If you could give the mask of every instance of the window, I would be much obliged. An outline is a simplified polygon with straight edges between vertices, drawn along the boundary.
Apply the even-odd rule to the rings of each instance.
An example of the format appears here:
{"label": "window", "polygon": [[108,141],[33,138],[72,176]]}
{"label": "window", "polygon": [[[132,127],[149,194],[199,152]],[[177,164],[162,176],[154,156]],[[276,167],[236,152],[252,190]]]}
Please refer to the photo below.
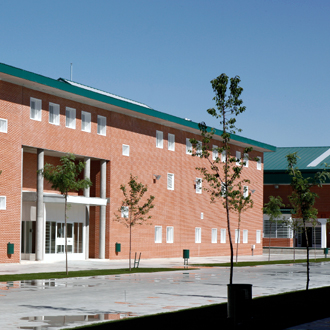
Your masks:
{"label": "window", "polygon": [[189,138],[186,138],[186,154],[190,154],[191,156],[192,152],[192,145]]}
{"label": "window", "polygon": [[0,132],[3,133],[7,133],[8,125],[8,121],[5,119],[0,119]]}
{"label": "window", "polygon": [[249,161],[249,155],[246,153],[244,153],[244,167],[248,167]]}
{"label": "window", "polygon": [[218,147],[215,145],[213,145],[212,150],[212,160],[216,160],[218,157]]}
{"label": "window", "polygon": [[6,210],[6,197],[4,196],[0,196],[0,210]]}
{"label": "window", "polygon": [[167,189],[170,190],[174,190],[174,174],[170,173],[168,173],[167,176]]}
{"label": "window", "polygon": [[262,231],[258,230],[256,232],[256,243],[261,243],[261,232]]}
{"label": "window", "polygon": [[201,141],[197,141],[196,149],[196,153],[198,156],[202,155],[202,143]]}
{"label": "window", "polygon": [[126,218],[128,218],[129,212],[129,207],[127,206],[122,206],[121,209],[121,217]]}
{"label": "window", "polygon": [[235,229],[235,243],[240,243],[240,230],[239,229]]}
{"label": "window", "polygon": [[170,226],[169,225],[166,229],[166,243],[173,243],[174,241],[174,227]]}
{"label": "window", "polygon": [[49,104],[49,123],[55,125],[60,125],[60,106],[58,104],[50,103]]}
{"label": "window", "polygon": [[226,229],[222,228],[224,229],[221,229],[221,243],[226,243]]}
{"label": "window", "polygon": [[168,137],[168,150],[173,151],[175,151],[175,136],[174,134],[170,134],[169,132]]}
{"label": "window", "polygon": [[67,107],[66,108],[66,127],[73,129],[77,128],[76,127],[76,109],[71,108]]}
{"label": "window", "polygon": [[196,227],[195,230],[195,243],[201,243],[201,229],[200,227]]}
{"label": "window", "polygon": [[37,120],[37,121],[41,121],[41,104],[42,104],[40,99],[36,99],[31,97],[30,100],[30,119]]}
{"label": "window", "polygon": [[221,154],[221,162],[225,163],[226,161],[226,150],[223,150]]}
{"label": "window", "polygon": [[217,230],[216,228],[212,228],[211,242],[213,243],[217,243]]}
{"label": "window", "polygon": [[123,144],[122,147],[122,155],[127,156],[129,156],[130,150],[130,146],[128,145]]}
{"label": "window", "polygon": [[163,148],[163,133],[162,131],[158,131],[157,129],[156,134],[156,147],[159,148]]}
{"label": "window", "polygon": [[97,118],[97,134],[101,135],[106,136],[106,117],[98,115]]}
{"label": "window", "polygon": [[249,196],[248,186],[247,188],[247,186],[243,186],[243,197],[246,198]]}
{"label": "window", "polygon": [[236,152],[236,165],[239,166],[240,166],[241,158],[241,152],[237,151]]}
{"label": "window", "polygon": [[243,243],[248,243],[248,230],[243,230]]}
{"label": "window", "polygon": [[200,178],[196,178],[196,193],[201,194],[202,192],[202,179]]}
{"label": "window", "polygon": [[162,243],[162,226],[155,226],[155,243]]}
{"label": "window", "polygon": [[257,157],[257,170],[261,170],[262,168],[261,161],[261,157]]}
{"label": "window", "polygon": [[91,113],[83,111],[81,113],[81,130],[87,132],[91,132]]}
{"label": "window", "polygon": [[226,191],[225,183],[222,182],[221,185],[221,196],[224,197],[225,197]]}

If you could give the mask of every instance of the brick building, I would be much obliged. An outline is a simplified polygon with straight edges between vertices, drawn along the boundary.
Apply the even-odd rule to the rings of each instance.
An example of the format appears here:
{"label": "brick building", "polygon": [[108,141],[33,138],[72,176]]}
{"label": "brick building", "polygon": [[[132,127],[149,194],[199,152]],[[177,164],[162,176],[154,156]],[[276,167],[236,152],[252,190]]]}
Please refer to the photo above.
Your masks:
{"label": "brick building", "polygon": [[[161,257],[182,257],[182,249],[189,249],[191,256],[229,255],[229,246],[225,215],[221,203],[211,204],[209,195],[196,186],[196,180],[200,175],[195,166],[207,165],[206,161],[189,155],[189,139],[201,137],[197,123],[156,111],[146,105],[63,79],[56,80],[0,63],[0,168],[3,172],[0,176],[0,262],[18,262],[22,259],[39,260],[54,260],[64,258],[64,198],[57,192],[52,190],[48,182],[37,176],[37,171],[47,163],[58,164],[61,156],[71,152],[79,159],[86,162],[85,175],[94,183],[90,189],[69,195],[70,208],[68,216],[68,243],[69,259],[101,258],[124,259],[128,257],[128,229],[114,220],[114,213],[120,206],[123,198],[119,185],[127,183],[131,173],[148,186],[148,193],[155,196],[155,207],[152,211],[152,225],[133,227],[132,252],[142,252],[142,258]],[[240,254],[251,254],[251,246],[255,245],[255,254],[262,254],[263,156],[264,152],[274,151],[276,147],[234,135],[231,140],[233,153],[243,152],[244,147],[252,145],[251,159],[242,174],[251,180],[249,189],[253,190],[254,208],[243,213]],[[217,131],[213,145],[219,145],[221,131]],[[121,251],[116,253],[115,244],[121,243]],[[8,242],[14,245],[14,253],[8,249]]]}
{"label": "brick building", "polygon": [[[288,197],[292,193],[292,189],[290,185],[291,177],[287,171],[288,164],[287,163],[286,155],[296,152],[299,158],[297,163],[297,167],[301,172],[304,177],[313,177],[316,173],[325,168],[324,163],[330,164],[330,147],[285,147],[281,148],[277,148],[275,153],[266,153],[264,159],[264,204],[269,201],[269,196],[280,196],[286,206],[282,210],[283,216],[288,219],[292,216],[291,206]],[[318,195],[314,206],[318,211],[317,225],[314,227],[308,223],[308,238],[313,247],[325,248],[329,246],[330,238],[330,229],[327,221],[330,217],[330,184],[328,180],[322,187],[313,187],[312,191]],[[276,223],[272,226],[271,233],[267,214],[264,216],[264,246],[269,246],[269,235],[271,235],[271,246],[278,247],[306,247],[306,239],[302,233],[297,233],[295,240],[291,228],[282,224]]]}

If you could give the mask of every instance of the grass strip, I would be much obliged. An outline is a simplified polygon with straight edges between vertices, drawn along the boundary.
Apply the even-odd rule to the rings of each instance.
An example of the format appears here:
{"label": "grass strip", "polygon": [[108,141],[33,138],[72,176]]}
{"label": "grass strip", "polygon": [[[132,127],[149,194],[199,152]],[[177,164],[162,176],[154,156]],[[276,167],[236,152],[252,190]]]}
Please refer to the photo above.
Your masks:
{"label": "grass strip", "polygon": [[74,271],[70,271],[68,275],[66,275],[66,272],[54,272],[36,273],[20,274],[16,274],[0,275],[0,282],[7,282],[23,280],[35,280],[58,279],[65,278],[84,277],[88,277],[110,275],[121,275],[125,274],[148,273],[161,272],[176,271],[180,271],[185,270],[182,268],[134,268],[130,271],[129,269],[106,269]]}
{"label": "grass strip", "polygon": [[[234,263],[234,267],[248,267],[264,265],[281,264],[293,264],[306,263],[308,259],[298,259],[294,260],[282,260],[260,261],[250,261]],[[189,264],[195,267],[230,267],[230,263],[226,263],[216,263],[194,264]],[[310,263],[329,262],[330,258],[318,258],[316,259],[310,259]]]}

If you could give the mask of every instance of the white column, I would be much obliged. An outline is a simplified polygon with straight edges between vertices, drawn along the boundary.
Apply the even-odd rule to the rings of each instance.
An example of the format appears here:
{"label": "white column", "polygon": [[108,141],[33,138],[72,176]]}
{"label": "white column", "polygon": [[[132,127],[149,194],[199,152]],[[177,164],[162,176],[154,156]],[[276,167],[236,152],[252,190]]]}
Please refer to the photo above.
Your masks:
{"label": "white column", "polygon": [[[89,257],[89,223],[90,213],[90,209],[89,205],[86,205],[85,210],[86,215],[85,222],[85,259],[88,259]],[[90,179],[91,161],[92,160],[88,157],[86,157],[85,160],[85,164],[84,175],[85,179]],[[90,187],[84,189],[84,197],[90,197]]]}
{"label": "white column", "polygon": [[[106,234],[105,236],[106,226],[106,206],[100,206],[100,216],[99,237],[99,258],[101,259],[105,259],[105,240]],[[106,197],[106,160],[101,160],[101,167],[100,171],[101,176],[100,189],[100,197],[105,199]]]}
{"label": "white column", "polygon": [[44,211],[43,194],[43,190],[44,186],[43,184],[44,180],[43,175],[38,171],[44,168],[44,149],[37,149],[37,170],[38,168],[37,177],[37,204],[36,227],[36,243],[35,256],[35,260],[40,261],[44,259],[44,248],[43,244],[44,238]]}
{"label": "white column", "polygon": [[318,222],[321,223],[321,248],[326,248],[327,246],[327,219],[318,219]]}

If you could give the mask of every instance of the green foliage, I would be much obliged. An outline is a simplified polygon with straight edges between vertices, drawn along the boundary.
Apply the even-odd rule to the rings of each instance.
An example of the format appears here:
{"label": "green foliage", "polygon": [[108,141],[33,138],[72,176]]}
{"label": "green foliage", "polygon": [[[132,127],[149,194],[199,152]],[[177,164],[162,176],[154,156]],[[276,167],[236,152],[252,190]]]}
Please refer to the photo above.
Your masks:
{"label": "green foliage", "polygon": [[[240,78],[237,76],[230,78],[229,93],[227,96],[229,79],[226,74],[222,74],[215,79],[211,81],[212,87],[215,94],[213,99],[216,104],[216,108],[207,109],[207,113],[219,120],[222,127],[222,136],[221,146],[212,150],[212,141],[215,129],[209,129],[205,122],[199,123],[202,139],[201,143],[195,139],[190,140],[193,147],[192,155],[198,157],[208,159],[209,167],[197,167],[197,170],[202,174],[203,178],[208,184],[203,189],[209,193],[211,202],[215,202],[220,199],[226,211],[228,232],[230,244],[231,258],[230,283],[232,285],[233,271],[233,249],[230,226],[230,210],[234,210],[240,212],[243,210],[243,199],[241,199],[241,188],[244,183],[248,183],[250,180],[239,180],[245,163],[245,158],[249,159],[249,154],[253,148],[245,148],[241,159],[236,159],[236,156],[231,155],[229,142],[231,138],[231,134],[242,131],[236,127],[236,118],[239,114],[243,113],[246,109],[241,98],[240,98],[243,88],[239,86]],[[218,156],[214,161],[212,158],[211,151],[216,151]],[[222,153],[224,158],[222,163]]]}
{"label": "green foliage", "polygon": [[281,208],[285,207],[285,204],[282,203],[282,198],[279,196],[275,197],[273,196],[269,196],[269,202],[265,204],[265,207],[263,207],[263,213],[269,215],[269,221],[273,222],[281,218],[282,215]]}

